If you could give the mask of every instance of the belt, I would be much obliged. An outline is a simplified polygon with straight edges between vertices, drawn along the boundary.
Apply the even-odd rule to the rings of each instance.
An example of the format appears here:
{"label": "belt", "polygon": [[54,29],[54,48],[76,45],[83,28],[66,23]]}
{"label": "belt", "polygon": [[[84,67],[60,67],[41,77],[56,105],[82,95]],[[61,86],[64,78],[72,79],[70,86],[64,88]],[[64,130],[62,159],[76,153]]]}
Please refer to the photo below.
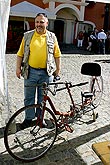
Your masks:
{"label": "belt", "polygon": [[44,68],[35,68],[30,66],[30,68],[37,70],[45,70],[46,71],[48,69]]}

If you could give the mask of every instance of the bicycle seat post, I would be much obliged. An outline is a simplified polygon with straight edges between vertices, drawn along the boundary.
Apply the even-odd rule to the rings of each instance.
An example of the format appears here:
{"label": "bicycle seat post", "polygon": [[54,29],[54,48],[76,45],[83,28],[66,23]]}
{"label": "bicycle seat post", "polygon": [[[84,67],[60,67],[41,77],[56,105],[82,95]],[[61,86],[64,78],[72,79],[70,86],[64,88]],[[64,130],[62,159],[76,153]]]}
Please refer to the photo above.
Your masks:
{"label": "bicycle seat post", "polygon": [[[68,92],[70,99],[71,99],[72,107],[75,107],[73,98],[71,92],[70,88],[69,87],[68,83],[64,84],[66,85],[66,88]],[[70,83],[70,85],[71,85],[71,84]]]}

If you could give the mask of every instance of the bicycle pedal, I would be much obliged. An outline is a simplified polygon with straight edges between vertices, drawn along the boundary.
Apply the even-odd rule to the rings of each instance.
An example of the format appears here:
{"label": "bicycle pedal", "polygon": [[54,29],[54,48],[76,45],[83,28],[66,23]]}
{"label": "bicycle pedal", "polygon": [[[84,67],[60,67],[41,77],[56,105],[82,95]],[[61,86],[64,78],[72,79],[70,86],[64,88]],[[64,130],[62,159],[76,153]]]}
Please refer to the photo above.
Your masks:
{"label": "bicycle pedal", "polygon": [[73,129],[69,126],[69,125],[65,125],[65,130],[71,133],[75,130]]}

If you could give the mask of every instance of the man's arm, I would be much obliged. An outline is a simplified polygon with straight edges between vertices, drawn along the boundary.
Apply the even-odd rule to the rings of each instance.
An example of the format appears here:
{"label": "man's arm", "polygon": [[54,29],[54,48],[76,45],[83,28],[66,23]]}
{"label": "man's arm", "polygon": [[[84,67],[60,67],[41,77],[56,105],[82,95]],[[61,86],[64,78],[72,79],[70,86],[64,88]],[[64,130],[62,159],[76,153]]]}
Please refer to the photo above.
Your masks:
{"label": "man's arm", "polygon": [[17,56],[17,60],[16,69],[16,75],[19,79],[21,75],[21,66],[23,58],[24,57]]}
{"label": "man's arm", "polygon": [[58,57],[56,58],[55,59],[56,68],[55,75],[58,76],[60,75],[60,71],[61,67],[60,69],[61,65],[61,59],[62,58]]}

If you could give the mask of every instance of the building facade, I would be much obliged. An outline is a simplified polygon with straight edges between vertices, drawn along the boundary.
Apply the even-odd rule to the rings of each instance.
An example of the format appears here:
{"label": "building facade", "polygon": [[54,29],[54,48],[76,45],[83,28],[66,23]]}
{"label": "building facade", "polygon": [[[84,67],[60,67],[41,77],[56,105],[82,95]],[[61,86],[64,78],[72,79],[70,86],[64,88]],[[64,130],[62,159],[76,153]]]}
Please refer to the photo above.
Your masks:
{"label": "building facade", "polygon": [[[23,35],[24,31],[30,30],[34,28],[34,20],[36,13],[41,12],[46,12],[49,17],[49,24],[48,29],[54,32],[55,32],[56,35],[59,43],[74,44],[76,40],[78,32],[82,31],[87,33],[92,30],[96,27],[99,31],[102,28],[107,31],[110,30],[110,6],[109,4],[94,2],[96,1],[76,0],[51,0],[53,1],[45,0],[30,0],[26,1],[16,0],[12,0],[11,3],[10,15],[9,20],[8,36],[7,45],[7,50],[11,48],[11,50],[13,49],[14,50],[18,49],[21,39]],[[23,10],[22,8],[23,5]]]}

